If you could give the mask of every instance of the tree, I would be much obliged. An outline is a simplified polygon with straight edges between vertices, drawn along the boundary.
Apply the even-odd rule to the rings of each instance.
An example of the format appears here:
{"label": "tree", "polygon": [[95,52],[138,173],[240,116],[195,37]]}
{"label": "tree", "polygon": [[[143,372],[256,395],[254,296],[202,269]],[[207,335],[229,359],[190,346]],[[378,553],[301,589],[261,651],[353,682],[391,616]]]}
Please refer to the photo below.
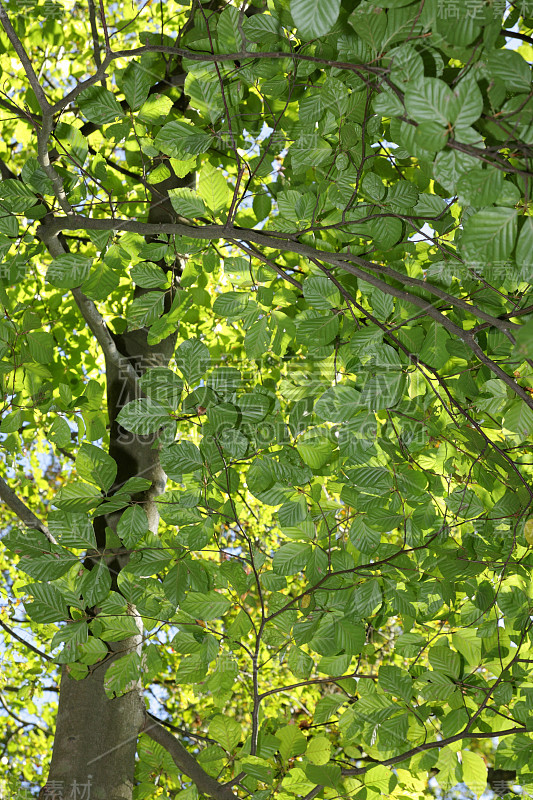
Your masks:
{"label": "tree", "polygon": [[0,688],[0,774],[9,795],[98,800],[230,798],[417,798],[458,786],[480,796],[488,785],[502,797],[514,785],[531,788],[533,544],[531,434],[533,419],[533,339],[531,171],[533,152],[533,3],[492,0],[276,0],[244,2],[76,3],[9,1],[0,6],[1,123],[0,186],[2,446],[4,458],[1,625],[6,666]]}

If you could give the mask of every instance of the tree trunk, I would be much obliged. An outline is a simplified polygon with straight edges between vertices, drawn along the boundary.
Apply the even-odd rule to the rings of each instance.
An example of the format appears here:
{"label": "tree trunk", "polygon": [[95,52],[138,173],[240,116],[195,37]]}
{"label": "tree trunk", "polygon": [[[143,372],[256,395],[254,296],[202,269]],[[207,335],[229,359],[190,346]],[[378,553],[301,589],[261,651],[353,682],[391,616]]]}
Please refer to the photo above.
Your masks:
{"label": "tree trunk", "polygon": [[[144,719],[144,705],[140,680],[127,693],[111,700],[104,691],[105,674],[112,662],[133,648],[141,652],[141,627],[139,619],[139,635],[108,646],[115,652],[102,662],[91,667],[89,675],[80,681],[70,678],[67,666],[63,668],[52,760],[44,797],[54,797],[53,788],[60,789],[65,800],[78,800],[82,797],[93,800],[131,800],[133,785],[137,736]],[[158,516],[154,498],[164,490],[166,477],[159,464],[158,451],[153,449],[152,437],[134,437],[121,429],[115,420],[120,408],[135,398],[126,378],[126,362],[132,364],[140,376],[148,365],[167,363],[174,349],[175,337],[171,337],[154,348],[148,346],[142,331],[133,331],[115,339],[125,362],[123,370],[107,362],[106,371],[109,416],[111,428],[109,452],[117,462],[118,470],[114,490],[129,478],[139,475],[152,481],[152,487],[145,493],[134,495],[134,499],[143,503],[152,532],[157,532]],[[113,588],[117,589],[116,576],[128,559],[127,555],[117,555],[106,546],[106,526],[115,530],[122,513],[118,512],[95,520],[95,530],[99,551],[107,553],[106,560],[112,574]],[[80,786],[90,785],[90,793],[80,794]]]}
{"label": "tree trunk", "polygon": [[[122,697],[110,699],[104,691],[105,674],[110,664],[126,651],[136,648],[141,653],[141,629],[137,637],[109,645],[114,652],[100,664],[92,666],[87,677],[81,680],[70,678],[67,666],[63,668],[52,759],[48,780],[41,792],[42,798],[60,797],[64,800],[131,800],[133,787],[137,738],[145,716],[145,711],[140,680]],[[166,476],[160,465],[158,449],[154,449],[154,437],[133,435],[121,428],[116,419],[121,407],[141,396],[128,377],[128,368],[132,366],[138,378],[150,367],[167,365],[174,351],[176,340],[175,333],[153,347],[147,344],[147,330],[142,329],[111,336],[122,358],[118,365],[106,359],[106,383],[110,433],[109,453],[117,463],[117,478],[110,492],[116,491],[128,478],[140,476],[153,482],[151,488],[132,497],[146,510],[150,531],[157,533],[159,518],[154,498],[165,490]],[[106,526],[115,531],[122,512],[95,518],[94,526],[99,552],[104,553],[112,575],[113,589],[117,590],[116,576],[127,562],[128,556],[106,547]],[[147,220],[156,221],[175,217],[166,192],[173,187],[191,181],[190,175],[185,181],[176,179],[157,186]],[[90,566],[91,558],[89,554],[86,564]]]}
{"label": "tree trunk", "polygon": [[[144,706],[140,686],[120,697],[109,700],[104,690],[104,679],[107,668],[116,656],[112,656],[103,663],[92,667],[89,676],[79,681],[72,679],[65,667],[61,679],[58,711],[52,761],[48,781],[41,793],[43,798],[61,798],[67,800],[131,800],[133,787],[137,738],[144,716]],[[119,643],[121,649],[133,647],[140,649],[140,636]]]}

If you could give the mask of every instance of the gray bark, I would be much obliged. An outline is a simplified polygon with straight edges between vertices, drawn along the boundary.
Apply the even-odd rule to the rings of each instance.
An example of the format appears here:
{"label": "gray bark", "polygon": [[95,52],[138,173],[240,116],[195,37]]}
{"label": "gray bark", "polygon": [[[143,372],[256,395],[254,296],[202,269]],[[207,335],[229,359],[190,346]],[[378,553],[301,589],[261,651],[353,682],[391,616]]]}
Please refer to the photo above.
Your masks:
{"label": "gray bark", "polygon": [[[50,800],[54,797],[54,791],[65,800],[77,800],[81,797],[92,800],[131,800],[133,787],[137,736],[144,717],[144,705],[139,686],[119,698],[109,699],[105,693],[103,683],[106,670],[115,658],[123,653],[119,651],[101,664],[95,665],[88,676],[80,681],[73,680],[65,667],[61,678],[59,702],[52,760],[48,780],[41,794]],[[120,643],[120,648],[140,647],[140,636]]]}

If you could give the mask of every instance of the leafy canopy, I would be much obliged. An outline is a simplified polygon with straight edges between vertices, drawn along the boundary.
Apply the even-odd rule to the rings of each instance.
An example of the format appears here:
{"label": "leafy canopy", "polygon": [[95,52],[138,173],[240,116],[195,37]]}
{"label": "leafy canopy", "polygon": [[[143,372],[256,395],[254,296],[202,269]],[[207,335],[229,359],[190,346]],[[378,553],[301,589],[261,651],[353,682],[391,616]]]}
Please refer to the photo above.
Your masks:
{"label": "leafy canopy", "polygon": [[[348,796],[360,799],[427,796],[430,774],[444,792],[460,783],[479,796],[499,768],[527,789],[533,782],[529,757],[533,716],[531,603],[533,364],[531,165],[533,134],[531,79],[533,2],[381,0],[269,0],[268,7],[169,2],[138,7],[109,3],[103,18],[83,4],[19,4],[10,0],[1,16],[0,62],[3,72],[0,204],[2,439],[7,481],[54,537],[4,512],[2,621],[39,650],[5,638],[14,659],[3,675],[9,710],[1,719],[2,775],[14,790],[20,775],[35,786],[52,707],[42,689],[55,683],[59,663],[79,680],[107,655],[107,646],[136,632],[127,604],[136,606],[144,627],[143,656],[131,652],[107,668],[108,697],[123,694],[140,675],[155,713],[189,731],[186,741],[207,773],[223,782],[239,776],[235,794],[256,800]],[[136,494],[148,488],[142,474],[117,490],[105,400],[105,337],[97,337],[92,308],[114,336],[144,329],[152,346],[177,331],[177,345],[169,366],[148,366],[118,420],[130,437],[154,436],[169,483],[157,500],[161,521],[156,535]],[[135,797],[197,797],[197,790],[163,749],[140,737]],[[132,551],[114,589],[106,561],[89,571],[84,554],[97,546],[92,520],[110,512],[121,512],[112,544]],[[147,223],[148,209],[173,176],[185,179],[168,192],[177,223]],[[10,712],[28,720],[17,732]]]}

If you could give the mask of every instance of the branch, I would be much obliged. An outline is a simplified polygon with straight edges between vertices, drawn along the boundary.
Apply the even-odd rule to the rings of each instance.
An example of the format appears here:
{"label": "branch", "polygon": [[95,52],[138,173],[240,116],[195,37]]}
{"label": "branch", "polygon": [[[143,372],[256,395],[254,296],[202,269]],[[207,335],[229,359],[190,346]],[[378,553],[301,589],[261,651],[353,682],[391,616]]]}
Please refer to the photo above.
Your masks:
{"label": "branch", "polygon": [[[159,723],[173,732],[178,733],[187,738],[196,739],[196,740],[205,742],[209,744],[217,744],[216,740],[204,735],[197,734],[175,725],[152,714],[150,714],[151,721],[152,720]],[[157,701],[168,711],[164,703],[151,692]]]}
{"label": "branch", "polygon": [[0,703],[9,716],[11,716],[15,721],[19,723],[23,726],[30,726],[39,730],[47,737],[53,736],[52,732],[43,728],[35,722],[25,721],[12,711],[5,702],[1,694],[0,696]]}
{"label": "branch", "polygon": [[96,21],[96,14],[93,0],[88,0],[88,6],[90,26],[93,43],[93,50],[94,60],[97,68],[101,67],[100,46],[98,38],[98,33]]}
{"label": "branch", "polygon": [[34,70],[30,59],[24,47],[15,32],[3,5],[0,1],[0,19],[7,36],[19,58],[38,101],[39,105],[43,111],[50,108],[50,104],[47,99],[41,86]]}
{"label": "branch", "polygon": [[515,31],[510,30],[502,29],[500,34],[506,37],[521,40],[533,46],[533,38],[523,33]]}
{"label": "branch", "polygon": [[130,361],[124,358],[118,349],[104,320],[97,308],[94,302],[83,293],[80,288],[75,288],[71,290],[78,307],[89,328],[98,342],[104,354],[106,360],[114,364],[126,378],[131,387],[136,387],[137,383],[137,377],[134,369]]}
{"label": "branch", "polygon": [[63,211],[67,214],[74,214],[73,210],[67,198],[63,185],[63,181],[52,165],[50,159],[50,154],[48,150],[48,143],[53,127],[53,115],[43,108],[42,124],[37,136],[37,154],[39,162],[48,177],[52,182],[54,193]]}
{"label": "branch", "polygon": [[37,156],[39,163],[52,183],[55,195],[63,211],[67,214],[72,214],[73,210],[66,196],[61,178],[51,164],[48,149],[48,142],[53,126],[53,110],[45,95],[33,68],[31,61],[22,43],[16,34],[1,2],[0,3],[0,20],[13,47],[19,58],[31,86],[35,94],[42,112],[41,128],[37,133]]}
{"label": "branch", "polygon": [[[82,316],[99,344],[107,361],[113,364],[125,375],[128,382],[133,388],[137,386],[137,377],[131,362],[123,357],[119,351],[103,318],[93,301],[89,298],[78,287],[71,290],[76,303]],[[38,235],[54,258],[67,253],[66,249],[55,232],[48,225],[41,225],[38,230]]]}
{"label": "branch", "polygon": [[[75,215],[68,218],[55,217],[41,226],[41,230],[45,229],[53,234],[63,230],[100,230],[134,232],[144,235],[175,234],[200,239],[233,239],[238,246],[240,241],[255,243],[270,248],[299,254],[307,258],[318,258],[351,272],[350,261],[358,264],[367,269],[389,275],[393,278],[406,284],[416,286],[429,294],[433,294],[443,300],[498,328],[502,328],[502,318],[495,317],[427,282],[416,279],[349,253],[334,253],[316,250],[310,246],[297,241],[300,232],[259,231],[231,226],[214,224],[202,226],[198,226],[185,222],[158,224],[139,221],[135,219],[95,219]],[[417,296],[404,293],[402,299],[406,299],[416,304]],[[358,271],[358,276],[370,282],[372,277]],[[400,291],[386,284],[390,292]],[[511,327],[520,327],[516,324],[503,322]],[[419,304],[424,302],[422,298],[418,298]]]}
{"label": "branch", "polygon": [[52,658],[27,641],[18,634],[8,626],[0,619],[0,627],[4,629],[11,637],[15,639],[33,652],[40,657],[44,659],[49,662],[53,662],[53,658]]}
{"label": "branch", "polygon": [[147,712],[146,713],[144,724],[141,730],[155,742],[159,744],[169,753],[179,770],[188,776],[202,793],[216,800],[235,800],[236,797],[228,786],[220,783],[206,772],[173,735]]}
{"label": "branch", "polygon": [[280,51],[262,52],[243,50],[231,53],[214,54],[209,51],[192,50],[185,48],[156,44],[152,44],[128,50],[113,51],[112,56],[116,58],[132,57],[149,52],[155,52],[178,56],[189,60],[207,62],[242,61],[246,59],[256,60],[261,59],[292,59],[296,61],[305,61],[358,73],[365,72],[379,76],[389,73],[391,69],[383,67],[377,67],[370,64],[358,64],[313,56],[297,52],[284,52]]}
{"label": "branch", "polygon": [[[526,727],[522,726],[501,731],[472,733],[463,731],[447,738],[431,742],[427,742],[411,749],[400,755],[385,760],[380,763],[384,766],[390,766],[406,760],[416,754],[431,749],[443,747],[466,738],[471,739],[493,738],[503,736],[528,732]],[[343,776],[352,776],[361,775],[374,765],[371,764],[365,767],[358,767],[342,770]]]}
{"label": "branch", "polygon": [[375,270],[379,269],[384,274],[406,285],[414,286],[427,293],[432,294],[447,303],[463,310],[480,319],[484,319],[490,326],[496,327],[505,332],[509,328],[520,328],[519,324],[507,321],[506,317],[495,317],[461,299],[454,296],[428,282],[401,273],[391,268],[376,264],[358,256],[354,256],[349,259],[367,269]]}
{"label": "branch", "polygon": [[2,478],[0,478],[0,497],[4,502],[18,517],[27,527],[38,530],[43,533],[50,543],[57,545],[57,542],[44,523],[39,520],[33,513],[16,495]]}
{"label": "branch", "polygon": [[[350,261],[363,262],[367,268],[379,272],[385,271],[382,266],[348,254],[334,254],[324,251],[318,251],[311,247],[295,240],[299,233],[269,233],[223,225],[194,226],[183,222],[154,224],[135,220],[95,219],[75,215],[60,219],[55,218],[47,224],[45,229],[54,234],[61,230],[117,230],[138,232],[142,235],[175,234],[201,239],[233,239],[256,243],[270,248],[299,254],[311,260],[317,258],[346,271],[364,280],[387,294],[406,301],[423,309],[425,313],[445,328],[452,334],[460,338],[477,357],[484,364],[533,410],[533,398],[500,367],[485,354],[470,331],[463,330],[430,303],[417,295],[393,287],[386,282],[353,265]],[[470,314],[486,319],[486,314],[467,304]],[[501,320],[491,316],[496,328],[501,325]],[[435,292],[438,287],[432,287]]]}

